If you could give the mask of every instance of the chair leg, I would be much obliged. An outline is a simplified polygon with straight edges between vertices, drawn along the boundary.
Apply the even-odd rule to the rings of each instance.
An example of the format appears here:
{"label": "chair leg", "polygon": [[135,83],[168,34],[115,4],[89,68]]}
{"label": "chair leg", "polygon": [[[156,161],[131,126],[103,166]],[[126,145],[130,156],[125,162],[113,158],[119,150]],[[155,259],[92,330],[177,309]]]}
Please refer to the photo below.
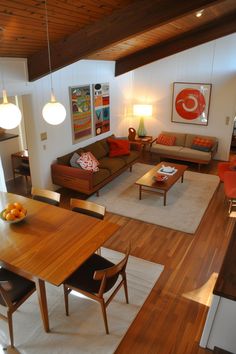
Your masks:
{"label": "chair leg", "polygon": [[109,334],[108,325],[107,319],[106,308],[105,304],[104,299],[101,299],[100,303],[101,305],[102,311],[104,322],[106,333],[107,334]]}
{"label": "chair leg", "polygon": [[126,273],[123,277],[124,283],[124,289],[126,301],[127,305],[129,303],[128,296],[128,291],[127,282]]}
{"label": "chair leg", "polygon": [[230,214],[232,209],[233,201],[231,198],[229,201],[229,207],[228,214]]}
{"label": "chair leg", "polygon": [[9,310],[7,314],[8,320],[8,324],[9,330],[10,340],[11,346],[13,349],[14,345],[13,329],[12,314]]}
{"label": "chair leg", "polygon": [[101,248],[98,248],[96,252],[97,254],[101,256]]}
{"label": "chair leg", "polygon": [[64,293],[64,300],[65,304],[66,316],[69,316],[69,302],[68,300],[69,290],[63,283]]}

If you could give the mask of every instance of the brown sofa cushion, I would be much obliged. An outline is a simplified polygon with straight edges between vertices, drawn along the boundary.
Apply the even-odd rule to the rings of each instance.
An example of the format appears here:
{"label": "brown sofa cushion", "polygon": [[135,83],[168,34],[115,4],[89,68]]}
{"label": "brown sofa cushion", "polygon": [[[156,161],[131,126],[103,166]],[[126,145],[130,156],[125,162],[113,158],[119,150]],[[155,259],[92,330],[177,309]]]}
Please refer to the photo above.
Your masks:
{"label": "brown sofa cushion", "polygon": [[84,150],[80,148],[70,153],[57,158],[57,160],[58,164],[70,166],[70,160],[73,155],[75,152],[79,154],[80,156],[84,151]]}
{"label": "brown sofa cushion", "polygon": [[126,164],[130,163],[135,160],[140,156],[140,152],[139,151],[131,150],[129,155],[124,156],[120,156],[121,159],[125,161]]}
{"label": "brown sofa cushion", "polygon": [[109,170],[112,175],[114,173],[123,167],[125,166],[125,161],[120,157],[116,157],[112,158],[108,157],[105,157],[99,160],[99,168],[104,168]]}
{"label": "brown sofa cushion", "polygon": [[91,144],[83,148],[87,152],[91,152],[94,156],[98,160],[107,155],[107,152],[103,145],[103,144],[99,141],[96,142]]}

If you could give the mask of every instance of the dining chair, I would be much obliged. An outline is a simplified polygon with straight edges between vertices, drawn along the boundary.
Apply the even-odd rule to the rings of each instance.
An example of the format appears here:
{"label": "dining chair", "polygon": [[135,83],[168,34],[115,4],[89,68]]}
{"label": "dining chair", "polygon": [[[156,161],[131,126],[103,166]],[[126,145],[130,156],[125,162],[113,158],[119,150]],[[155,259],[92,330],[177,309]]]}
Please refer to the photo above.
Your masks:
{"label": "dining chair", "polygon": [[32,187],[31,191],[32,199],[47,203],[55,206],[59,206],[60,200],[60,193],[44,189],[40,189],[38,188]]}
{"label": "dining chair", "polygon": [[106,209],[104,206],[85,200],[84,200],[72,198],[70,200],[70,207],[72,211],[78,212],[84,214],[103,220],[105,215]]}
{"label": "dining chair", "polygon": [[[93,202],[88,201],[79,199],[71,198],[70,201],[70,209],[73,211],[87,215],[93,217],[103,220],[105,215],[106,209],[105,207],[100,205]],[[100,247],[97,251],[97,253],[101,255],[101,250]]]}
{"label": "dining chair", "polygon": [[[126,274],[126,268],[130,251],[130,244],[125,255],[119,263],[115,264],[103,257],[97,254],[91,256],[67,279],[63,285],[64,289],[64,294],[66,315],[69,316],[69,303],[68,298],[71,291],[73,290],[82,294],[100,303],[102,311],[106,333],[109,334],[108,323],[107,319],[106,308],[119,290],[123,285],[125,294],[126,302],[128,305],[128,292]],[[103,295],[106,293],[113,288],[111,295],[105,300]],[[118,282],[118,278],[120,278]]]}
{"label": "dining chair", "polygon": [[35,283],[4,268],[0,268],[0,304],[7,308],[7,314],[0,313],[0,318],[8,322],[9,331],[11,347],[14,347],[13,326],[12,315],[17,309],[20,305],[24,303],[31,294],[36,290]]}

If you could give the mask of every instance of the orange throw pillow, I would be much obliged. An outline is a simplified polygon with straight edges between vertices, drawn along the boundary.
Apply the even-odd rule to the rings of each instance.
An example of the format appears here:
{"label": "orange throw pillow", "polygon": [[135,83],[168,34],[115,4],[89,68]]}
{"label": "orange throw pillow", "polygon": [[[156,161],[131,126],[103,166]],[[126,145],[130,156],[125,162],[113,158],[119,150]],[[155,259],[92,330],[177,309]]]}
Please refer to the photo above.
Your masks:
{"label": "orange throw pillow", "polygon": [[198,150],[203,151],[209,152],[211,149],[213,145],[213,141],[210,139],[197,137],[195,138],[194,139],[191,148],[194,149]]}
{"label": "orange throw pillow", "polygon": [[170,136],[162,134],[160,134],[157,138],[156,143],[158,144],[171,146],[175,145],[176,137],[174,136]]}
{"label": "orange throw pillow", "polygon": [[129,155],[130,153],[130,143],[128,140],[124,140],[108,138],[107,141],[109,145],[109,157],[113,157],[125,155]]}

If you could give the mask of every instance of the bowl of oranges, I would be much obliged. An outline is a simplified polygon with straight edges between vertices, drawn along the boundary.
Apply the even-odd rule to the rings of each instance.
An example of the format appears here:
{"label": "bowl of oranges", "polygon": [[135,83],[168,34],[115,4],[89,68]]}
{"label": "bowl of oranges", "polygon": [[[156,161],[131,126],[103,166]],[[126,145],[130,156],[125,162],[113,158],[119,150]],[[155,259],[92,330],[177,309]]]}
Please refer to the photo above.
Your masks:
{"label": "bowl of oranges", "polygon": [[0,218],[4,221],[11,224],[12,223],[17,223],[25,219],[27,212],[27,211],[23,206],[21,203],[17,202],[13,203],[8,203],[6,206],[2,211],[0,214]]}

